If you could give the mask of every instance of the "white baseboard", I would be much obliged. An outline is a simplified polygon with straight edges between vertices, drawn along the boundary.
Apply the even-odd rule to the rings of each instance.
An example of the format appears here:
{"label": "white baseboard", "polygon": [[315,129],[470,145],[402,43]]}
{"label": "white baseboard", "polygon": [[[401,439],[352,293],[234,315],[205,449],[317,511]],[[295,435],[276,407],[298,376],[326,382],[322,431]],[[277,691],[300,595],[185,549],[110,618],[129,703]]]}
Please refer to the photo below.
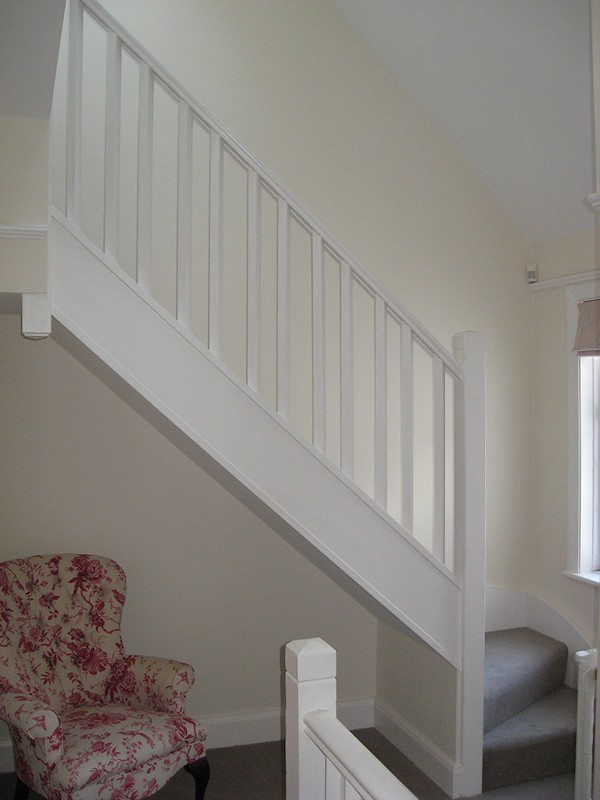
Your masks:
{"label": "white baseboard", "polygon": [[[266,711],[201,718],[208,731],[208,745],[210,749],[279,740],[284,739],[284,717],[279,707]],[[339,720],[349,729],[356,729],[374,726],[374,699],[370,698],[350,701],[340,701],[337,707]]]}
{"label": "white baseboard", "polygon": [[374,710],[374,724],[378,731],[384,736],[428,777],[450,797],[457,797],[460,779],[460,764],[455,763],[435,745],[390,707],[380,701],[376,700]]}

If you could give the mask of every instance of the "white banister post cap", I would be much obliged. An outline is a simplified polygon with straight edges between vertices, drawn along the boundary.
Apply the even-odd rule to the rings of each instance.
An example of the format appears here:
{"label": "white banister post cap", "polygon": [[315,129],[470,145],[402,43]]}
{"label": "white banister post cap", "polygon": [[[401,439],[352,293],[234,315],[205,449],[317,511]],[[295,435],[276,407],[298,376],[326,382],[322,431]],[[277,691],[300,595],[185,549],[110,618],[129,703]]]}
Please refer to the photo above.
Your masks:
{"label": "white banister post cap", "polygon": [[482,333],[473,331],[465,331],[467,332],[458,333],[453,336],[452,341],[453,350],[485,350],[485,345],[484,338]]}
{"label": "white banister post cap", "polygon": [[336,677],[336,652],[333,648],[320,638],[313,638],[293,641],[286,645],[285,662],[286,670],[298,681],[316,680]]}

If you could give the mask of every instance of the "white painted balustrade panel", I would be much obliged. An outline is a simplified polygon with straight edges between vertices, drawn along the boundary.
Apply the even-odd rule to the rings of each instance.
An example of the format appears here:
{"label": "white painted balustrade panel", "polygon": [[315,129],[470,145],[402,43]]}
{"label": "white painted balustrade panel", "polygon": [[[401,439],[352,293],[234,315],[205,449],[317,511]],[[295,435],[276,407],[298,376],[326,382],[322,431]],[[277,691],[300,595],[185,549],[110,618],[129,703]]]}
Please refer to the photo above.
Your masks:
{"label": "white painted balustrade panel", "polygon": [[279,183],[214,121],[181,87],[92,2],[74,0],[66,133],[66,215],[109,259],[112,267],[125,272],[214,357],[241,387],[250,389],[261,404],[279,418],[295,437],[310,445],[388,519],[394,520],[399,534],[410,537],[444,566],[454,567],[454,505],[452,395],[461,366],[421,325],[377,284]]}

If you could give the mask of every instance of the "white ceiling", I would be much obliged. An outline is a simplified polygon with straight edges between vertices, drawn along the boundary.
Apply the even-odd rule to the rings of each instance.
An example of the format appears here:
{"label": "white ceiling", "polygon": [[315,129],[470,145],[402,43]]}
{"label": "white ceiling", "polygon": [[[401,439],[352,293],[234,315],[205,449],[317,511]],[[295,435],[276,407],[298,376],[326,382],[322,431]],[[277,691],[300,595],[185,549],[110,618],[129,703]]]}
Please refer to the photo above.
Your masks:
{"label": "white ceiling", "polygon": [[590,0],[331,0],[371,48],[458,149],[530,241],[541,241],[591,228],[595,219],[583,200],[593,191],[590,13]]}

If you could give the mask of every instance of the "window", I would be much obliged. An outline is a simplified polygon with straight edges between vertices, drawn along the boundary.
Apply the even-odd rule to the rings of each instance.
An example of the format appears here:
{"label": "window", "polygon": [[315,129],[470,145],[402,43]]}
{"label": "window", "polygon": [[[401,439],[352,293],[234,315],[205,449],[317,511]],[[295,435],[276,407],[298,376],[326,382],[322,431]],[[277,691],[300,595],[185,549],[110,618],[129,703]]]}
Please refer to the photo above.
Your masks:
{"label": "window", "polygon": [[571,388],[569,407],[573,418],[570,427],[571,457],[569,461],[570,483],[570,523],[577,536],[571,535],[571,542],[576,542],[576,552],[573,548],[569,565],[572,572],[582,579],[595,583],[600,583],[600,299],[584,298],[585,288],[580,286],[577,297],[570,293],[568,312],[569,327],[574,345],[569,357],[570,383],[575,379],[575,391]]}
{"label": "window", "polygon": [[580,568],[587,567],[584,571],[597,572],[600,568],[600,388],[600,356],[579,356],[579,526],[582,556]]}

